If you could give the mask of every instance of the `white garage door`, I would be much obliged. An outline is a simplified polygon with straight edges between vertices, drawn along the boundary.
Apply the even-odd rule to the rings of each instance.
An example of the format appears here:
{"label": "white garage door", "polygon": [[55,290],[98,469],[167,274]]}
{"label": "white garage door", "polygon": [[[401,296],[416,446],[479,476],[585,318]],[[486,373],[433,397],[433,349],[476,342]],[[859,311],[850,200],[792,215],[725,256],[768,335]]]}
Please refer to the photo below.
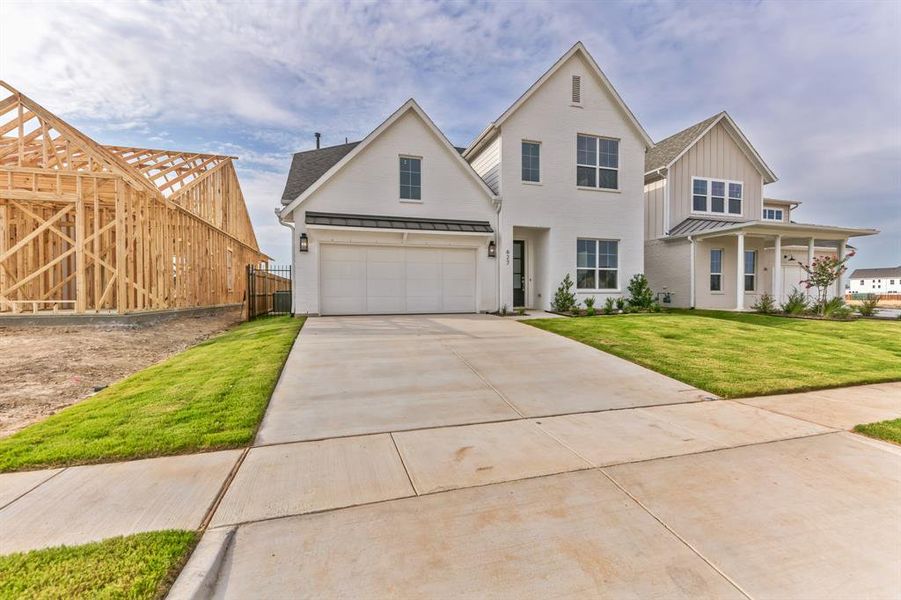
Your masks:
{"label": "white garage door", "polygon": [[320,314],[387,314],[422,313],[476,312],[476,278],[475,249],[459,249],[352,246],[324,244],[320,247]]}

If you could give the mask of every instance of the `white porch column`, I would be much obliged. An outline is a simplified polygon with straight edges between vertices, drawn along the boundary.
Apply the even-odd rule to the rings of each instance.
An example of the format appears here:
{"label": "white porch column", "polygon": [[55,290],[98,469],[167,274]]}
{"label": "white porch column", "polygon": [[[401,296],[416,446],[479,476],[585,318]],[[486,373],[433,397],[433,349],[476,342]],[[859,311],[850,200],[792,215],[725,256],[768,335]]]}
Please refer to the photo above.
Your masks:
{"label": "white porch column", "polygon": [[[811,237],[808,241],[807,256],[807,264],[808,266],[812,265],[815,255],[815,238]],[[810,288],[808,288],[806,293],[809,298],[810,295]]]}
{"label": "white porch column", "polygon": [[695,291],[696,269],[696,242],[690,235],[688,238],[690,245],[690,279],[689,302],[689,308],[695,308]]}
{"label": "white porch column", "polygon": [[744,256],[744,233],[737,233],[736,283],[736,310],[740,311],[744,310],[744,277],[745,273]]}
{"label": "white porch column", "polygon": [[[844,239],[839,242],[837,252],[837,256],[840,261],[845,257],[846,249],[847,239]],[[840,276],[835,283],[835,297],[843,297],[842,277]]]}
{"label": "white porch column", "polygon": [[783,284],[782,263],[782,252],[781,235],[775,235],[774,257],[773,278],[773,293],[776,303],[778,304],[782,302],[782,288]]}

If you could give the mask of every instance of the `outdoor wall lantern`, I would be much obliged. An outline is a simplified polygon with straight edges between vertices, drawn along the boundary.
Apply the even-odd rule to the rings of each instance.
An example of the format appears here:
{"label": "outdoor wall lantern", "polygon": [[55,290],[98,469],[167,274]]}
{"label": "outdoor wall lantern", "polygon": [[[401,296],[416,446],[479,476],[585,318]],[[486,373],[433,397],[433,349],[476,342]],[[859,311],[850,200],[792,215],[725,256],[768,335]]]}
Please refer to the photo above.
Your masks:
{"label": "outdoor wall lantern", "polygon": [[308,252],[309,248],[309,242],[308,237],[306,233],[301,233],[299,240],[299,252]]}
{"label": "outdoor wall lantern", "polygon": [[497,257],[496,256],[496,245],[495,241],[491,240],[488,245],[488,257],[493,258]]}

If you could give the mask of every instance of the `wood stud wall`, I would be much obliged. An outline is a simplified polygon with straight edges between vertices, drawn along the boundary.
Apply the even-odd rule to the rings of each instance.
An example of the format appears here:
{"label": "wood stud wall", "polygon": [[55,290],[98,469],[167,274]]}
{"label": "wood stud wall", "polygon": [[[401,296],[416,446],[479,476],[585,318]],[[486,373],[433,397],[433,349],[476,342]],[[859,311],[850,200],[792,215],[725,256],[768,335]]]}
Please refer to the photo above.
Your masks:
{"label": "wood stud wall", "polygon": [[263,263],[269,259],[259,250],[231,157],[131,148],[101,146],[4,83],[0,85],[13,95],[0,100],[0,312],[31,312],[69,310],[79,313],[109,311],[121,313],[243,303],[246,265]]}

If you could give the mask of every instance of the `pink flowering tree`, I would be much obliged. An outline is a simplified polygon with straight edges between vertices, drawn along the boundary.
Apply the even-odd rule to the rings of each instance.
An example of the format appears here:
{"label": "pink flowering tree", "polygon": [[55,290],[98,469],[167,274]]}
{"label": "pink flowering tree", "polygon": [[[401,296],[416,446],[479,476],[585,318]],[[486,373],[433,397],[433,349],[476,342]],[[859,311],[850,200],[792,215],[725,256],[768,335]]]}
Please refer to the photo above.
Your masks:
{"label": "pink flowering tree", "polygon": [[807,275],[807,279],[800,281],[807,289],[816,288],[817,300],[817,312],[822,315],[824,310],[829,290],[841,277],[847,270],[847,263],[854,254],[853,249],[842,259],[831,256],[817,257],[809,264],[800,263],[800,267]]}

